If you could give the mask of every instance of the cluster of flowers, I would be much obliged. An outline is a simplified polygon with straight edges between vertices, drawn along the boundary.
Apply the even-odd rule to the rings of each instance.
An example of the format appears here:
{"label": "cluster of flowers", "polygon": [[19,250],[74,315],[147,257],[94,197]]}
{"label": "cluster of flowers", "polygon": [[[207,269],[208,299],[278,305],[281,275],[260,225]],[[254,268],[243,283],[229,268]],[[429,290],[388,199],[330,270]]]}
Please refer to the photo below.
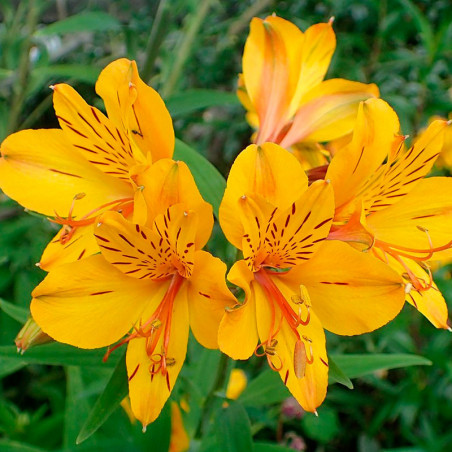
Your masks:
{"label": "cluster of flowers", "polygon": [[214,222],[211,206],[203,200],[186,163],[173,160],[174,136],[171,118],[160,96],[140,79],[135,62],[121,58],[103,69],[96,86],[108,116],[88,104],[66,83],[53,86],[54,105],[61,129],[21,131],[8,137],[1,146],[0,185],[6,194],[27,208],[48,216],[62,228],[46,248],[39,265],[49,273],[34,291],[30,310],[34,320],[45,333],[57,341],[88,349],[113,345],[106,354],[127,343],[127,366],[132,412],[145,426],[156,419],[170,394],[186,357],[189,329],[204,348],[219,349],[236,360],[263,355],[304,409],[313,413],[325,398],[328,381],[328,365],[324,329],[340,335],[354,335],[372,331],[394,318],[407,300],[438,328],[449,328],[446,303],[432,279],[428,261],[447,255],[452,243],[452,179],[443,177],[426,178],[440,152],[448,122],[435,120],[408,149],[395,112],[381,99],[376,86],[339,79],[323,80],[336,45],[331,22],[313,25],[304,33],[291,23],[275,16],[253,20],[244,51],[238,94],[247,111],[247,119],[256,128],[252,144],[240,153],[231,168],[218,219],[225,236],[244,256],[231,267],[226,279],[243,290],[243,299],[237,300],[225,283],[226,264],[202,249],[209,239]]}

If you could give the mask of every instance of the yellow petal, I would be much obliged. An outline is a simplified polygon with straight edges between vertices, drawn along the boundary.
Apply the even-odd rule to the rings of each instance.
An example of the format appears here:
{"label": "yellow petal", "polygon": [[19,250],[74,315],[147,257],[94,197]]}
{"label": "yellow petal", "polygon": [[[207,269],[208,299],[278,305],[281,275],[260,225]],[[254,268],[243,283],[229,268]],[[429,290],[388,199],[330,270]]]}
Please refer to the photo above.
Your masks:
{"label": "yellow petal", "polygon": [[379,99],[370,99],[360,105],[352,140],[348,146],[336,153],[330,164],[325,179],[330,179],[334,187],[336,208],[337,213],[359,194],[363,186],[383,162],[389,153],[396,134],[400,128],[397,116],[390,106],[385,102]]}
{"label": "yellow petal", "polygon": [[[171,117],[163,101],[157,92],[142,81],[138,73],[136,62],[123,58],[115,61],[109,65],[102,71],[96,84],[96,92],[103,98],[109,117],[117,124],[122,124],[126,115],[128,121],[127,125],[132,134],[133,139],[144,154],[150,153],[154,162],[162,158],[171,158],[174,150],[174,134]],[[124,108],[129,103],[131,110],[128,115]]]}
{"label": "yellow petal", "polygon": [[113,200],[126,198],[132,196],[131,186],[113,177],[106,175],[86,160],[69,144],[63,131],[51,129],[49,130],[25,130],[11,135],[1,144],[0,173],[0,186],[4,192],[27,208],[49,216],[54,216],[56,211],[60,216],[67,216],[75,195],[85,193],[84,197],[74,203],[73,216],[77,217]]}
{"label": "yellow petal", "polygon": [[238,201],[244,195],[248,196],[259,195],[269,203],[282,209],[288,208],[306,190],[308,183],[306,175],[294,156],[279,146],[271,143],[266,143],[261,146],[251,145],[239,154],[232,167],[228,178],[227,187],[220,208],[220,224],[228,240],[238,248],[241,248],[242,238],[244,233],[239,216],[239,208]]}
{"label": "yellow petal", "polygon": [[400,247],[406,248],[408,252],[418,257],[430,259],[429,254],[437,248],[451,246],[452,214],[452,179],[444,177],[435,177],[422,180],[405,196],[398,202],[367,217],[369,229],[374,233],[376,239]]}
{"label": "yellow petal", "polygon": [[[170,333],[167,354],[168,358],[174,359],[174,364],[168,367],[168,372],[166,376],[159,372],[152,377],[150,373],[153,363],[148,356],[146,350],[146,338],[135,338],[130,341],[127,350],[126,361],[129,378],[129,393],[131,401],[132,410],[135,416],[145,427],[156,419],[160,413],[173,388],[186,356],[189,331],[189,319],[186,290],[183,284],[177,294],[173,306]],[[163,346],[164,334],[161,334],[155,350],[156,354],[155,359],[159,358]],[[143,315],[144,319],[150,317],[156,308],[152,309],[148,309]],[[165,328],[165,324],[161,324],[161,328]]]}
{"label": "yellow petal", "polygon": [[197,187],[193,177],[185,162],[162,159],[143,171],[138,171],[132,178],[137,186],[140,187],[140,193],[146,206],[146,225],[150,227],[156,216],[165,212],[170,206],[180,203],[184,205],[186,210],[191,210],[196,211],[200,218],[199,225],[196,235],[196,247],[201,248],[205,245],[210,237],[213,225],[212,207],[204,201]]}
{"label": "yellow petal", "polygon": [[309,259],[314,255],[321,243],[328,236],[334,215],[334,204],[333,191],[330,183],[325,181],[315,181],[305,193],[286,210],[277,212],[268,227],[265,239],[265,246],[268,253],[265,263],[271,266],[279,268],[287,268],[301,263]]}
{"label": "yellow petal", "polygon": [[65,132],[67,138],[87,160],[105,173],[127,181],[129,169],[137,163],[146,163],[145,157],[140,153],[135,153],[131,145],[126,127],[118,128],[101,112],[97,109],[88,105],[73,88],[65,84],[58,84],[53,87],[54,91],[53,101],[56,114],[59,120],[60,125]]}
{"label": "yellow petal", "polygon": [[301,62],[296,90],[292,99],[289,117],[294,115],[301,105],[302,100],[305,94],[322,82],[327,71],[336,46],[336,38],[332,26],[332,20],[327,23],[314,24],[306,30],[301,51]]}
{"label": "yellow petal", "polygon": [[161,297],[162,286],[149,281],[139,281],[124,275],[101,256],[97,255],[83,260],[59,266],[50,272],[44,280],[33,292],[31,307],[32,316],[46,334],[60,342],[83,348],[95,348],[107,346],[117,341],[135,326],[146,305],[152,304],[153,297]]}
{"label": "yellow petal", "polygon": [[320,320],[324,328],[336,334],[347,335],[361,334],[379,328],[394,318],[402,308],[404,301],[404,289],[400,276],[387,265],[370,255],[355,250],[347,244],[337,241],[325,241],[315,255],[308,261],[290,271],[287,277],[294,282],[305,285],[310,295],[313,309]]}
{"label": "yellow petal", "polygon": [[184,426],[183,419],[181,414],[181,410],[176,402],[171,402],[171,437],[170,441],[169,452],[186,452],[189,448],[190,441],[188,435]]}
{"label": "yellow petal", "polygon": [[[306,359],[314,358],[312,364],[305,361],[303,375],[297,375],[295,358],[299,358],[295,352],[295,345],[298,339],[286,321],[282,319],[281,328],[274,338],[277,342],[275,348],[277,353],[270,358],[274,367],[278,369],[281,378],[293,395],[304,409],[311,412],[315,412],[317,407],[321,404],[326,395],[328,380],[328,362],[326,352],[325,338],[322,326],[315,314],[311,311],[309,324],[305,326],[299,325],[297,330],[306,352]],[[260,299],[256,306],[257,323],[260,339],[262,343],[268,340],[272,325],[272,311],[270,303],[261,287],[256,284],[256,298]],[[293,294],[293,287],[285,284],[285,274],[272,279],[286,300],[290,300]],[[280,321],[281,311],[275,306],[276,321]]]}
{"label": "yellow petal", "polygon": [[188,283],[188,304],[190,320],[190,326],[195,337],[200,344],[207,348],[214,349],[218,348],[218,331],[220,322],[225,312],[225,308],[234,305],[236,301],[226,285],[225,278],[226,266],[220,259],[216,258],[204,251],[196,251],[194,258],[194,271]]}
{"label": "yellow petal", "polygon": [[100,251],[94,236],[93,225],[89,225],[76,228],[73,234],[69,232],[70,236],[66,232],[71,230],[66,226],[63,227],[46,247],[41,257],[39,265],[42,269],[49,271],[62,264],[76,261],[90,256]]}
{"label": "yellow petal", "polygon": [[243,289],[245,293],[245,301],[241,304],[236,305],[234,308],[226,311],[220,324],[218,335],[218,343],[221,351],[234,359],[248,359],[253,353],[257,345],[258,339],[258,335],[256,321],[256,301],[254,295],[254,289],[251,284],[253,280],[253,274],[247,267],[246,263],[242,260],[235,263],[228,274],[228,280]]}
{"label": "yellow petal", "polygon": [[[415,277],[421,281],[427,286],[430,281],[430,275],[416,262],[410,259],[403,259],[399,262],[390,256],[386,255],[382,259],[387,260],[391,267],[401,275],[405,277],[404,280],[407,284],[406,286],[407,290],[406,301],[416,308],[421,313],[437,328],[450,329],[448,322],[448,307],[439,289],[433,281],[430,289],[423,291],[419,291],[414,288],[410,282],[410,278],[407,275],[407,268],[412,272]],[[375,253],[378,258],[381,253]]]}
{"label": "yellow petal", "polygon": [[366,211],[371,213],[385,208],[399,201],[417,185],[430,171],[441,150],[444,133],[447,123],[444,121],[434,121],[410,149],[405,151],[402,143],[398,148],[397,152],[390,156],[388,161],[368,182],[366,186],[363,190],[363,200]]}
{"label": "yellow petal", "polygon": [[323,142],[337,139],[351,132],[355,124],[360,102],[379,95],[379,91],[375,84],[366,84],[340,79],[332,79],[323,82],[316,86],[303,97],[292,124],[288,132],[281,141],[280,145],[286,148],[302,141]]}
{"label": "yellow petal", "polygon": [[247,380],[246,373],[241,369],[236,368],[232,370],[229,379],[226,391],[226,398],[236,400],[245,389],[247,385]]}
{"label": "yellow petal", "polygon": [[288,119],[288,109],[296,86],[300,63],[300,53],[303,42],[303,34],[294,24],[277,17],[269,17],[264,21],[255,17],[251,22],[249,36],[246,42],[243,57],[243,78],[248,95],[259,117],[259,130],[257,140],[258,144],[271,140],[273,136],[277,136],[280,130]]}

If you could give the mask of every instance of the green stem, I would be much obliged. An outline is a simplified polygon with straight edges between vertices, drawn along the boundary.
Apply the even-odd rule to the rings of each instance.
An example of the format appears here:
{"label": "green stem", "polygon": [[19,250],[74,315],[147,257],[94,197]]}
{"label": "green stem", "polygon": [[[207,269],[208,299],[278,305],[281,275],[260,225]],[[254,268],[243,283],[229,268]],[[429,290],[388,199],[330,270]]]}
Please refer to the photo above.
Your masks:
{"label": "green stem", "polygon": [[35,4],[34,0],[30,0],[28,13],[26,23],[26,28],[28,35],[25,39],[22,45],[17,79],[13,89],[13,97],[10,111],[8,127],[8,134],[14,132],[17,128],[18,123],[23,104],[25,100],[30,67],[30,49],[32,45],[32,36],[37,24],[38,14],[38,9]]}
{"label": "green stem", "polygon": [[272,0],[258,0],[248,7],[230,26],[227,33],[228,36],[231,37],[238,35],[242,30],[249,26],[250,21],[253,17],[257,15],[264,9],[271,5]]}
{"label": "green stem", "polygon": [[141,75],[144,81],[149,83],[154,65],[155,60],[158,54],[159,49],[165,35],[165,30],[168,28],[167,19],[169,15],[169,10],[167,0],[160,0],[159,5],[154,20],[146,49],[146,57]]}
{"label": "green stem", "polygon": [[219,364],[217,370],[216,378],[213,386],[211,390],[207,396],[204,405],[204,409],[196,431],[195,437],[200,438],[206,434],[208,425],[210,422],[212,413],[217,397],[216,393],[225,389],[227,377],[228,372],[227,371],[229,364],[230,358],[226,355],[222,353]]}
{"label": "green stem", "polygon": [[212,0],[204,0],[200,2],[199,7],[194,15],[187,25],[187,29],[183,36],[175,58],[175,60],[170,75],[167,80],[161,91],[162,97],[165,98],[169,97],[173,92],[176,86],[188,57],[191,55],[193,47],[193,43],[200,28],[211,6]]}
{"label": "green stem", "polygon": [[20,125],[18,129],[21,130],[29,128],[33,126],[41,117],[52,105],[52,101],[53,93],[51,93],[42,100],[30,114],[28,114],[24,121]]}

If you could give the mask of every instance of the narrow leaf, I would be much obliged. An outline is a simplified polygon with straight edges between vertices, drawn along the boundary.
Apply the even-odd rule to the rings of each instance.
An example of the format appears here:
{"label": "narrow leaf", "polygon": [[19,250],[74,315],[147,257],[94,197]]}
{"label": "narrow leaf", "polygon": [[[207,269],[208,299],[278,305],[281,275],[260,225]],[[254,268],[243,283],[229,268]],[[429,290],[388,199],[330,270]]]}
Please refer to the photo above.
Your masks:
{"label": "narrow leaf", "polygon": [[224,192],[226,185],[226,181],[217,169],[204,157],[195,150],[180,140],[176,139],[174,159],[179,159],[183,161],[189,166],[201,194],[206,201],[212,204],[215,216],[218,218],[218,211]]}
{"label": "narrow leaf", "polygon": [[247,412],[241,404],[236,402],[231,402],[227,408],[220,410],[215,422],[217,440],[222,452],[253,451],[252,437],[251,432],[251,424]]}
{"label": "narrow leaf", "polygon": [[104,424],[109,417],[128,393],[128,380],[124,354],[118,362],[114,371],[104,390],[97,400],[94,406],[89,414],[78,435],[76,440],[76,444],[80,444],[87,439],[98,430],[99,427]]}
{"label": "narrow leaf", "polygon": [[421,356],[409,354],[376,354],[362,355],[358,354],[352,355],[344,355],[336,354],[332,356],[334,360],[346,375],[350,378],[355,378],[378,371],[398,368],[416,365],[432,365],[431,361]]}
{"label": "narrow leaf", "polygon": [[0,439],[0,450],[3,452],[46,452],[45,450],[37,447],[32,446],[28,444],[20,442],[4,439]]}
{"label": "narrow leaf", "polygon": [[225,92],[216,90],[200,89],[195,89],[176,94],[167,99],[166,102],[167,107],[173,117],[185,115],[194,111],[214,106],[239,105],[238,97],[233,93]]}
{"label": "narrow leaf", "polygon": [[0,298],[0,309],[12,318],[22,324],[24,324],[30,315],[29,311],[14,304],[6,301]]}
{"label": "narrow leaf", "polygon": [[121,29],[121,24],[115,17],[103,12],[87,12],[74,15],[62,20],[53,23],[39,30],[34,34],[37,36],[47,36],[55,34],[61,34],[79,32],[113,31]]}
{"label": "narrow leaf", "polygon": [[110,368],[115,366],[119,357],[114,354],[109,358],[107,362],[103,363],[102,360],[105,353],[105,349],[95,350],[88,350],[80,349],[63,344],[54,343],[34,347],[27,351],[22,355],[18,354],[16,347],[12,346],[0,346],[0,367],[4,365],[5,359],[9,362],[13,361],[37,364],[56,365],[73,365]]}
{"label": "narrow leaf", "polygon": [[255,442],[254,445],[254,452],[292,452],[295,450],[293,449],[282,445],[270,443],[262,442]]}
{"label": "narrow leaf", "polygon": [[45,77],[52,81],[62,79],[68,79],[82,81],[94,85],[100,73],[100,68],[91,65],[71,64],[59,64],[57,65],[47,65],[33,69],[33,76]]}
{"label": "narrow leaf", "polygon": [[329,374],[329,383],[336,382],[341,384],[345,386],[350,389],[353,389],[353,384],[349,378],[331,357],[332,356],[328,356]]}
{"label": "narrow leaf", "polygon": [[23,361],[11,360],[6,359],[2,359],[0,362],[1,363],[0,370],[0,379],[13,373],[19,370],[25,366],[27,364]]}
{"label": "narrow leaf", "polygon": [[263,372],[257,377],[251,381],[244,391],[240,396],[238,400],[245,406],[260,407],[262,406],[280,402],[291,396],[290,393],[283,383],[278,373],[268,369]]}

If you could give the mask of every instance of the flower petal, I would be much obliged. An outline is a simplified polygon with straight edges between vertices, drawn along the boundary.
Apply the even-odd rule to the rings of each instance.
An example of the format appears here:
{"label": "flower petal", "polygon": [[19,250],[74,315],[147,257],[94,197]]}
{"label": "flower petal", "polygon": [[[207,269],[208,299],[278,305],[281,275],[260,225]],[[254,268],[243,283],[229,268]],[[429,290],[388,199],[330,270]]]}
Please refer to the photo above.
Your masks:
{"label": "flower petal", "polygon": [[278,212],[269,224],[264,242],[268,253],[265,263],[278,268],[287,268],[298,264],[309,259],[314,255],[321,243],[328,236],[334,215],[334,203],[333,190],[330,183],[325,181],[315,181],[305,193],[286,210]]}
{"label": "flower petal", "polygon": [[302,98],[290,129],[281,141],[281,146],[288,148],[301,141],[324,142],[337,139],[351,132],[355,124],[360,102],[379,95],[379,90],[375,84],[366,84],[340,79],[332,79],[323,82],[316,86]]}
{"label": "flower petal", "polygon": [[338,241],[326,241],[309,261],[295,268],[288,273],[287,277],[294,282],[305,285],[310,295],[313,309],[320,320],[324,328],[336,334],[347,335],[360,334],[371,331],[384,325],[398,314],[404,303],[405,294],[401,278],[394,270],[374,257],[365,253],[357,251],[348,245]]}
{"label": "flower petal", "polygon": [[359,194],[363,186],[384,161],[390,150],[396,134],[400,128],[397,116],[390,106],[381,99],[370,99],[360,105],[352,140],[349,145],[337,152],[330,163],[326,176],[332,182],[335,194],[336,211],[337,215],[352,200]]}
{"label": "flower petal", "polygon": [[[174,386],[185,359],[187,348],[189,332],[189,319],[186,290],[183,284],[175,298],[173,306],[167,357],[174,359],[174,364],[167,368],[168,372],[166,376],[159,372],[152,376],[150,372],[152,369],[153,363],[147,355],[146,344],[146,338],[135,338],[130,341],[127,350],[126,361],[129,378],[129,392],[133,414],[145,426],[157,419]],[[161,334],[156,347],[157,355],[163,347],[164,334]],[[147,309],[143,319],[151,316],[155,308]],[[166,326],[162,323],[161,328]]]}
{"label": "flower petal", "polygon": [[[311,311],[309,324],[305,326],[300,325],[297,329],[306,352],[307,359],[313,359],[312,364],[308,363],[305,357],[303,376],[297,375],[299,363],[293,362],[303,357],[296,356],[295,345],[298,339],[286,321],[282,319],[281,328],[273,339],[277,339],[276,352],[271,358],[274,367],[279,369],[280,377],[303,408],[308,411],[315,412],[317,407],[321,404],[325,397],[328,383],[328,361],[326,351],[325,337],[322,326],[315,314]],[[255,293],[260,302],[256,304],[256,312],[259,335],[261,342],[267,341],[272,328],[273,318],[270,303],[261,287],[256,283]],[[286,299],[290,300],[295,288],[285,284],[285,275],[272,277],[275,284]],[[276,306],[276,321],[282,314]],[[299,294],[299,285],[295,291]]]}
{"label": "flower petal", "polygon": [[227,187],[220,208],[220,224],[228,240],[238,248],[242,246],[242,237],[244,233],[240,218],[238,201],[243,195],[252,196],[256,194],[263,198],[269,203],[282,209],[288,208],[295,200],[299,198],[306,189],[308,185],[307,177],[295,157],[279,146],[271,143],[266,143],[260,146],[251,145],[239,154],[232,167],[227,182]]}
{"label": "flower petal", "polygon": [[233,306],[236,302],[235,298],[227,287],[225,281],[226,265],[219,259],[204,251],[196,251],[194,258],[194,271],[188,282],[188,304],[190,320],[190,326],[195,337],[200,344],[207,348],[214,349],[218,348],[218,329],[226,307]]}
{"label": "flower petal", "polygon": [[116,178],[106,175],[87,161],[69,144],[63,131],[54,129],[48,130],[25,130],[11,135],[1,144],[0,173],[0,186],[4,192],[27,208],[49,216],[54,216],[56,211],[61,216],[67,215],[76,194],[85,193],[84,197],[74,203],[73,216],[77,217],[113,200],[125,198],[132,195],[130,186]]}
{"label": "flower petal", "polygon": [[76,261],[90,256],[100,251],[94,236],[93,225],[89,225],[76,228],[71,237],[66,240],[61,238],[66,235],[66,227],[64,227],[58,232],[54,238],[46,247],[41,257],[39,265],[43,270],[50,271],[56,267],[63,264]]}
{"label": "flower petal", "polygon": [[98,348],[112,344],[125,335],[137,322],[146,305],[151,304],[154,298],[161,299],[162,284],[157,284],[150,281],[139,281],[124,275],[101,256],[96,254],[83,260],[59,266],[50,272],[44,280],[32,293],[31,314],[42,330],[57,341],[83,348]]}
{"label": "flower petal", "polygon": [[403,247],[422,258],[429,255],[436,247],[451,247],[452,215],[452,179],[444,177],[434,177],[422,180],[405,196],[398,202],[367,217],[369,229],[375,234],[376,239],[388,243],[393,244],[397,247]]}
{"label": "flower petal", "polygon": [[238,304],[231,309],[226,311],[220,324],[218,335],[218,342],[220,350],[234,359],[247,359],[253,354],[258,342],[258,335],[256,321],[256,303],[253,285],[252,287],[253,274],[248,268],[245,262],[242,259],[234,264],[228,274],[228,280],[243,289],[245,293],[245,300],[242,304]]}
{"label": "flower petal", "polygon": [[[144,83],[139,76],[136,62],[123,58],[111,63],[102,71],[96,84],[96,91],[104,101],[108,115],[118,128],[127,119],[127,125],[133,139],[145,156],[150,153],[154,162],[162,158],[171,158],[174,150],[174,132],[171,117],[161,97],[155,90]],[[125,111],[125,106],[130,106],[130,112]]]}
{"label": "flower petal", "polygon": [[180,203],[184,205],[186,210],[193,210],[199,215],[200,219],[196,236],[196,247],[199,249],[205,245],[210,237],[213,225],[212,207],[204,201],[197,187],[193,177],[185,162],[162,159],[143,171],[138,171],[132,178],[137,186],[146,206],[146,225],[151,227],[156,216],[165,212],[170,206]]}
{"label": "flower petal", "polygon": [[55,111],[61,127],[65,132],[67,138],[88,161],[105,173],[127,181],[129,180],[129,169],[137,163],[147,163],[141,152],[134,151],[128,136],[128,132],[124,127],[119,128],[115,125],[99,110],[88,105],[83,99],[73,88],[66,84],[58,84],[53,87],[54,93],[53,99]]}

